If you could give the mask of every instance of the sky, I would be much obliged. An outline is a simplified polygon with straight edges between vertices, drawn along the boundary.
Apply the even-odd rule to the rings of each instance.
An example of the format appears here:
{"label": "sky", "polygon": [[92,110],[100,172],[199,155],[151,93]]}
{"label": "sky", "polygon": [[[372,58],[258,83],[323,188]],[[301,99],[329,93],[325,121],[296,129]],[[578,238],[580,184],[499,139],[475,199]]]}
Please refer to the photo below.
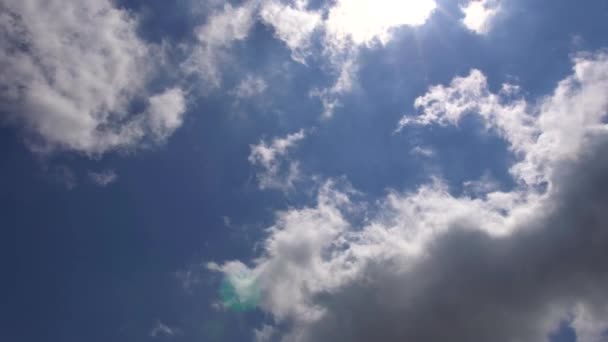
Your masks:
{"label": "sky", "polygon": [[608,342],[608,62],[608,3],[604,0],[229,0],[4,0],[0,6],[0,258],[1,269],[0,340],[18,342],[252,341],[257,342],[393,341]]}

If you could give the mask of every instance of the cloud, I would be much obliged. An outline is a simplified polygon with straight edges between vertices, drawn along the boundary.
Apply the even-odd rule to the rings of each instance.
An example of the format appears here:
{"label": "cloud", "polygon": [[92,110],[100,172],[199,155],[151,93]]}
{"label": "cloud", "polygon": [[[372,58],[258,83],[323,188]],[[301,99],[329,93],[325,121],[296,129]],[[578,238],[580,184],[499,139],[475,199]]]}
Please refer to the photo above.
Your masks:
{"label": "cloud", "polygon": [[250,31],[256,20],[255,12],[256,7],[253,1],[246,1],[242,5],[234,7],[227,2],[222,9],[216,10],[210,15],[205,24],[200,26],[195,29],[195,34],[198,40],[198,44],[193,49],[189,57],[182,65],[182,69],[187,73],[192,73],[196,74],[208,83],[209,87],[216,88],[221,85],[221,70],[226,64],[230,62],[230,48],[234,42],[245,40],[248,36]]}
{"label": "cloud", "polygon": [[608,106],[608,100],[604,95],[608,90],[608,54],[602,52],[594,54],[582,54],[574,58],[573,74],[561,81],[552,94],[541,99],[538,103],[530,104],[521,98],[513,97],[513,92],[518,86],[503,85],[501,93],[492,93],[489,89],[485,76],[478,70],[472,70],[468,76],[455,78],[447,87],[442,85],[431,87],[427,93],[415,100],[415,107],[422,111],[421,115],[413,117],[405,115],[400,122],[398,130],[410,125],[455,125],[466,115],[478,115],[483,119],[488,129],[493,130],[510,143],[511,149],[523,159],[512,167],[511,171],[518,181],[531,186],[544,184],[548,181],[555,162],[576,157],[593,132],[600,132],[605,129],[601,119],[606,113]]}
{"label": "cloud", "polygon": [[[319,97],[323,107],[322,118],[327,119],[332,117],[336,109],[342,106],[340,100],[340,96],[351,91],[354,85],[358,66],[356,62],[356,54],[351,51],[341,58],[333,57],[336,59],[332,62],[339,71],[339,76],[331,87],[325,88],[315,88],[308,94],[312,97]],[[342,60],[342,62],[338,64],[338,60]]]}
{"label": "cloud", "polygon": [[[511,171],[520,184],[506,193],[486,186],[477,194],[453,195],[439,178],[411,192],[390,191],[384,199],[372,205],[356,203],[353,190],[330,180],[319,188],[316,205],[279,211],[263,243],[263,253],[248,266],[238,261],[216,266],[216,270],[226,273],[246,270],[260,287],[262,296],[259,307],[274,317],[276,333],[282,341],[446,341],[545,341],[563,320],[569,320],[582,342],[600,341],[602,332],[608,328],[608,298],[604,291],[608,283],[608,265],[599,261],[608,258],[607,216],[604,209],[608,204],[608,159],[605,152],[608,147],[608,132],[603,121],[608,111],[608,103],[604,96],[608,82],[608,55],[598,53],[578,56],[574,61],[573,74],[559,83],[554,92],[532,104],[491,92],[482,73],[474,70],[469,76],[456,78],[447,86],[434,86],[415,103],[423,111],[419,117],[407,118],[405,124],[457,124],[462,115],[475,114],[482,116],[490,131],[501,135],[519,155]],[[258,158],[272,160],[276,154],[266,147]],[[547,187],[535,187],[538,178],[548,183]],[[563,137],[567,128],[572,134]]]}
{"label": "cloud", "polygon": [[[147,129],[148,122],[154,125],[154,114],[149,118],[143,113],[132,116],[129,109],[133,100],[147,97],[145,87],[149,80],[158,55],[157,49],[146,44],[137,36],[137,22],[128,12],[114,7],[110,1],[104,0],[91,3],[79,0],[57,1],[24,0],[3,5],[3,10],[0,14],[0,64],[6,66],[0,77],[0,94],[2,110],[9,113],[8,120],[25,131],[30,149],[38,151],[66,150],[79,152],[89,155],[99,155],[112,150],[135,147],[150,135],[158,133]],[[154,108],[154,96],[151,100]]]}
{"label": "cloud", "polygon": [[499,12],[500,10],[500,3],[496,0],[472,0],[465,6],[461,8],[465,15],[461,22],[470,30],[478,34],[486,34],[491,30],[492,21]]}
{"label": "cloud", "polygon": [[500,185],[498,181],[493,178],[490,173],[486,172],[482,175],[481,179],[468,181],[463,182],[463,190],[467,195],[475,197],[478,196],[483,196],[489,193],[495,192],[500,189]]}
{"label": "cloud", "polygon": [[429,158],[434,156],[436,152],[432,149],[428,147],[416,146],[410,150],[410,154],[417,156]]}
{"label": "cloud", "polygon": [[358,1],[338,0],[334,6],[329,10],[328,18],[326,24],[328,33],[331,37],[331,42],[339,46],[343,45],[350,41],[357,45],[369,45],[375,42],[386,44],[391,38],[392,30],[398,27],[407,25],[412,26],[418,26],[424,24],[437,5],[434,0],[388,0],[372,1],[368,0]]}
{"label": "cloud", "polygon": [[154,139],[161,142],[166,141],[183,122],[183,115],[186,110],[186,104],[184,92],[179,88],[174,88],[166,90],[162,93],[152,96],[149,100],[149,106],[146,114],[149,127]]}
{"label": "cloud", "polygon": [[98,172],[94,172],[92,171],[88,173],[88,175],[91,181],[95,184],[99,186],[104,187],[110,184],[115,182],[118,178],[118,176],[114,170],[103,170],[105,171]]}
{"label": "cloud", "polygon": [[166,325],[162,322],[161,321],[157,321],[157,325],[151,330],[149,335],[153,338],[164,337],[172,337],[181,332],[179,331],[181,330],[172,328]]}
{"label": "cloud", "polygon": [[[368,47],[378,44],[384,45],[390,41],[394,30],[403,26],[418,26],[425,23],[437,6],[434,0],[419,0],[345,1],[341,0],[317,10],[308,10],[308,1],[302,0],[287,2],[281,2],[274,0],[261,1],[259,13],[262,22],[274,28],[276,37],[285,43],[291,50],[293,60],[306,65],[310,57],[321,57],[330,73],[335,74],[336,80],[332,86],[313,89],[309,95],[319,98],[323,107],[322,118],[329,118],[341,104],[339,98],[344,94],[352,90],[358,68],[358,50],[362,47]],[[319,39],[319,47],[314,47],[313,39]]]}
{"label": "cloud", "polygon": [[255,97],[264,93],[268,86],[266,82],[263,78],[251,75],[247,75],[235,88],[232,92],[237,99],[246,99]]}
{"label": "cloud", "polygon": [[358,59],[359,49],[363,47],[370,47],[376,44],[385,45],[392,39],[394,30],[403,26],[420,26],[426,22],[437,6],[434,0],[408,0],[356,1],[339,0],[329,10],[327,18],[324,22],[323,54],[329,58],[330,69],[337,75],[336,81],[330,88],[314,89],[311,95],[319,97],[323,106],[323,118],[330,118],[336,109],[341,106],[339,98],[352,90],[358,70]]}
{"label": "cloud", "polygon": [[314,11],[308,11],[306,8],[307,3],[303,1],[296,1],[295,6],[291,6],[275,0],[263,1],[260,12],[260,16],[263,22],[272,26],[278,39],[282,40],[292,52],[292,58],[301,63],[306,64],[306,58],[310,55],[311,41],[311,37],[314,31],[318,29],[321,23],[321,14]]}
{"label": "cloud", "polygon": [[425,23],[437,6],[434,0],[336,1],[317,10],[309,10],[309,1],[305,0],[280,1],[276,0],[264,0],[262,1],[246,1],[238,6],[226,5],[209,16],[206,23],[195,30],[199,43],[190,53],[190,57],[181,66],[186,73],[195,73],[212,88],[220,88],[222,80],[222,69],[233,62],[229,49],[236,42],[245,40],[254,24],[260,22],[273,28],[276,39],[281,41],[290,49],[292,60],[307,66],[309,58],[322,63],[324,68],[337,77],[332,86],[315,88],[309,94],[319,98],[323,106],[323,117],[328,119],[341,104],[338,98],[351,90],[358,70],[358,50],[362,47],[370,47],[376,44],[384,45],[391,40],[395,29],[404,26],[417,26]]}
{"label": "cloud", "polygon": [[267,342],[272,341],[272,338],[275,332],[275,329],[271,326],[268,325],[264,325],[263,327],[254,331],[254,341],[257,342]]}
{"label": "cloud", "polygon": [[301,129],[300,131],[289,135],[283,138],[275,138],[269,144],[262,140],[259,144],[251,145],[251,152],[249,156],[249,162],[254,166],[258,168],[257,178],[260,189],[275,189],[285,191],[292,189],[294,184],[300,176],[298,163],[294,161],[290,161],[286,158],[288,151],[305,138],[305,132]]}

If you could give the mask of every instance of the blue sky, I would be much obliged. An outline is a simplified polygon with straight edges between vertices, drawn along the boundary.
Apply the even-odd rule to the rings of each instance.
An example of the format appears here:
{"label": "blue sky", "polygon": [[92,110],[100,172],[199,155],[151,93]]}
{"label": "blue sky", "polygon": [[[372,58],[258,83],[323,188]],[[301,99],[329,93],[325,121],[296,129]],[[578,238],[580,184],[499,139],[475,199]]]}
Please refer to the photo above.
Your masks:
{"label": "blue sky", "polygon": [[3,270],[0,339],[10,341],[445,341],[606,341],[608,328],[606,205],[608,189],[606,150],[608,99],[608,5],[607,1],[475,0],[335,0],[160,1],[11,0],[0,6],[0,153],[0,238]]}

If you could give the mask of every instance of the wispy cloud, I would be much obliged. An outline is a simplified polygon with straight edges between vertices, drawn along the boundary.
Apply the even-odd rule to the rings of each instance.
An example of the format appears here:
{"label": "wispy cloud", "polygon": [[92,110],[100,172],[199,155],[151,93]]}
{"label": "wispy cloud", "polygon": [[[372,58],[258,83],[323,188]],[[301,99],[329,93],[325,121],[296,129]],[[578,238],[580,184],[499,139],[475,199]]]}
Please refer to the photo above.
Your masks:
{"label": "wispy cloud", "polygon": [[115,182],[118,178],[118,176],[114,170],[108,169],[110,170],[105,170],[100,172],[96,172],[90,171],[88,174],[90,180],[95,184],[99,186],[104,187],[109,185]]}
{"label": "wispy cloud", "polygon": [[149,336],[153,338],[166,337],[173,337],[179,334],[180,334],[181,330],[174,328],[172,328],[165,324],[159,320],[156,325],[150,332]]}
{"label": "wispy cloud", "polygon": [[245,40],[249,35],[249,33],[256,20],[255,12],[257,7],[253,1],[246,1],[238,6],[233,6],[227,2],[221,9],[215,9],[209,17],[206,23],[196,28],[195,33],[198,41],[197,45],[193,47],[189,58],[182,65],[182,69],[189,74],[197,74],[210,88],[219,88],[222,82],[222,69],[231,61],[230,49],[235,42]]}
{"label": "wispy cloud", "polygon": [[300,175],[299,166],[298,162],[289,160],[287,156],[288,151],[294,147],[306,137],[305,133],[302,129],[301,131],[288,135],[282,138],[275,138],[269,143],[262,140],[260,143],[251,146],[251,152],[249,156],[250,163],[258,168],[257,179],[260,189],[275,189],[285,191],[293,189],[294,184],[298,179]]}
{"label": "wispy cloud", "polygon": [[241,100],[253,98],[262,94],[265,92],[268,86],[266,82],[262,77],[250,75],[248,75],[240,81],[238,85],[234,88],[232,92],[236,98]]}

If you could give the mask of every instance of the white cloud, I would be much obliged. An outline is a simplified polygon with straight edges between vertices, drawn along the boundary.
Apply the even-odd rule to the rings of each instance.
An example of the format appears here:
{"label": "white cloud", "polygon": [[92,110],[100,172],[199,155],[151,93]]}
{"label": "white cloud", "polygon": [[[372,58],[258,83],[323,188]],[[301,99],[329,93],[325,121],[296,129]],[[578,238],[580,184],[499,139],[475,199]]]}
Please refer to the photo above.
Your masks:
{"label": "white cloud", "polygon": [[[402,26],[417,26],[425,23],[437,6],[434,0],[410,0],[352,1],[340,0],[318,10],[308,10],[309,1],[305,0],[281,1],[277,0],[245,1],[242,5],[235,7],[227,3],[222,10],[217,11],[210,16],[205,24],[196,29],[196,34],[200,43],[192,52],[190,57],[182,66],[187,73],[197,73],[212,89],[221,86],[222,68],[231,63],[231,57],[229,50],[233,43],[245,40],[257,20],[273,28],[276,38],[282,41],[290,49],[293,60],[306,65],[311,55],[327,63],[327,69],[336,75],[336,81],[331,87],[313,89],[311,95],[318,96],[323,106],[323,117],[327,118],[332,116],[335,109],[340,106],[340,96],[351,91],[358,70],[357,61],[359,48],[363,46],[371,46],[377,43],[385,44],[392,39],[393,31]],[[314,47],[313,41],[317,32],[321,48]]]}
{"label": "white cloud", "polygon": [[341,104],[339,99],[342,95],[351,91],[355,82],[358,69],[358,54],[361,47],[368,47],[378,43],[384,45],[392,39],[394,30],[403,26],[418,26],[425,23],[437,6],[434,0],[406,0],[358,1],[338,0],[329,10],[327,18],[324,22],[323,54],[329,58],[330,70],[334,71],[337,76],[335,83],[331,87],[320,89],[315,89],[311,94],[319,97],[323,106],[323,118],[329,118]]}
{"label": "white cloud", "polygon": [[498,0],[470,0],[466,6],[462,7],[462,11],[464,12],[465,16],[462,21],[465,26],[470,30],[475,32],[478,34],[486,34],[491,30],[492,21],[499,12],[500,10],[500,5]]}
{"label": "white cloud", "polygon": [[262,21],[272,26],[275,30],[276,36],[286,44],[292,52],[292,58],[301,63],[306,64],[306,59],[310,53],[311,36],[316,29],[318,29],[321,23],[321,13],[306,10],[306,3],[300,1],[296,3],[294,7],[275,0],[267,0],[262,3],[260,14]]}
{"label": "white cloud", "polygon": [[172,337],[180,333],[179,329],[172,328],[160,321],[157,321],[157,325],[151,330],[149,335],[153,338],[162,337]]}
{"label": "white cloud", "polygon": [[221,70],[224,65],[230,61],[229,49],[235,42],[245,40],[254,24],[256,19],[255,13],[256,7],[253,1],[248,1],[239,6],[235,7],[228,3],[224,4],[224,6],[221,10],[217,10],[209,16],[206,23],[196,28],[195,33],[199,43],[194,49],[188,59],[182,66],[187,73],[196,73],[213,88],[219,87],[221,83]]}
{"label": "white cloud", "polygon": [[164,141],[173,134],[175,130],[181,126],[183,122],[183,115],[186,110],[186,103],[183,91],[179,88],[173,88],[167,90],[160,94],[155,95],[150,98],[147,113],[147,119],[153,138],[159,141]]}
{"label": "white cloud", "polygon": [[604,342],[608,341],[608,337],[605,333],[608,329],[606,322],[608,322],[608,306],[597,308],[579,304],[574,310],[573,314],[574,318],[572,324],[576,332],[577,340],[579,342]]}
{"label": "white cloud", "polygon": [[476,197],[485,195],[489,193],[497,192],[499,190],[500,186],[499,182],[492,177],[490,173],[485,172],[480,179],[476,180],[466,181],[463,184],[463,190],[467,195]]}
{"label": "white cloud", "polygon": [[290,134],[283,138],[274,138],[270,144],[262,140],[259,144],[251,146],[251,152],[249,158],[250,163],[259,169],[257,176],[258,182],[261,189],[276,189],[286,191],[292,189],[294,184],[299,178],[299,164],[294,161],[289,161],[286,157],[289,150],[297,145],[301,140],[305,138],[305,132],[302,130],[298,132]]}
{"label": "white cloud", "polygon": [[418,117],[406,116],[400,121],[398,130],[409,125],[456,125],[463,116],[475,114],[483,118],[488,128],[494,130],[509,142],[513,151],[523,159],[510,170],[517,179],[530,186],[540,185],[547,182],[550,177],[553,165],[556,161],[575,158],[590,136],[604,129],[602,119],[608,107],[608,100],[604,95],[608,90],[608,55],[600,53],[595,55],[582,55],[574,59],[573,74],[559,83],[553,94],[544,98],[537,104],[528,104],[524,99],[512,99],[514,86],[505,85],[502,92],[497,94],[490,91],[485,77],[479,70],[474,70],[466,77],[456,77],[448,87],[442,85],[431,87],[426,94],[416,99],[415,106],[423,112]]}
{"label": "white cloud", "polygon": [[340,46],[346,44],[349,40],[358,45],[369,45],[377,41],[385,45],[391,38],[392,30],[398,27],[407,25],[416,26],[424,24],[437,5],[434,0],[364,0],[358,1],[338,0],[329,12],[326,24],[328,33],[332,37],[331,42]]}
{"label": "white cloud", "polygon": [[247,75],[235,88],[232,92],[238,99],[246,99],[255,97],[264,93],[268,86],[265,80],[261,77],[257,76]]}
{"label": "white cloud", "polygon": [[[340,0],[322,10],[312,11],[307,9],[308,1],[301,0],[284,3],[274,0],[262,1],[260,8],[261,20],[274,28],[276,36],[290,48],[293,60],[307,65],[307,59],[315,54],[326,59],[329,71],[336,75],[336,81],[332,86],[325,88],[314,88],[310,96],[318,96],[323,106],[323,117],[328,119],[341,104],[339,98],[344,94],[352,90],[358,68],[357,61],[359,48],[363,46],[371,46],[377,43],[384,44],[391,40],[394,29],[403,26],[417,26],[425,23],[437,5],[434,0],[408,0],[352,1]],[[316,50],[311,43],[314,36],[318,32],[322,50]]]}
{"label": "white cloud", "polygon": [[272,338],[275,333],[275,329],[271,326],[269,325],[265,325],[260,329],[256,329],[254,332],[254,341],[257,342],[268,342],[272,341]]}
{"label": "white cloud", "polygon": [[[446,339],[477,341],[493,340],[499,342],[544,340],[560,321],[574,314],[573,327],[588,341],[598,341],[606,325],[608,267],[596,261],[608,257],[608,236],[605,231],[605,215],[608,161],[604,152],[608,142],[608,131],[602,121],[608,112],[608,100],[603,96],[608,88],[608,57],[602,53],[575,58],[573,75],[558,84],[554,93],[533,106],[520,99],[509,99],[488,89],[485,77],[478,71],[453,80],[449,86],[435,86],[415,101],[423,114],[416,118],[406,118],[402,124],[457,124],[464,114],[475,113],[485,120],[490,130],[499,133],[520,156],[512,172],[523,184],[508,192],[498,191],[484,184],[470,184],[477,193],[454,196],[438,178],[412,192],[403,193],[392,191],[381,201],[371,206],[353,203],[352,189],[342,189],[332,180],[320,187],[316,205],[280,211],[263,244],[263,254],[248,267],[237,261],[214,268],[225,273],[246,270],[262,289],[260,308],[273,316],[282,341],[400,341],[409,340],[442,341]],[[269,164],[292,144],[285,138],[282,143],[261,146],[256,159]],[[525,165],[542,166],[532,174],[516,170]],[[551,184],[547,189],[537,189],[536,176]],[[361,222],[348,219],[353,216],[367,218]]]}
{"label": "white cloud", "polygon": [[[351,91],[355,83],[356,74],[358,70],[358,66],[356,63],[356,55],[352,52],[347,52],[346,56],[342,57],[342,59],[337,58],[332,62],[339,71],[339,75],[332,87],[320,89],[316,88],[311,91],[309,95],[313,97],[319,97],[323,107],[322,118],[327,119],[332,117],[336,109],[342,106],[339,97]],[[337,60],[341,60],[340,64]]]}
{"label": "white cloud", "polygon": [[118,178],[118,176],[114,170],[108,169],[110,170],[106,170],[99,172],[89,172],[88,175],[91,181],[95,184],[99,186],[104,187],[110,184],[115,182]]}
{"label": "white cloud", "polygon": [[110,1],[104,0],[93,3],[79,0],[61,1],[24,0],[5,4],[0,17],[0,64],[7,66],[0,77],[0,94],[3,110],[11,114],[9,120],[24,127],[28,134],[30,147],[38,151],[67,150],[80,152],[90,155],[97,155],[116,149],[134,147],[150,133],[146,128],[147,119],[130,115],[129,106],[134,99],[145,95],[145,87],[157,57],[156,49],[140,40],[136,32],[138,22],[125,11],[114,7]]}
{"label": "white cloud", "polygon": [[410,154],[423,157],[429,158],[434,156],[436,152],[432,149],[428,147],[416,146],[410,150]]}

